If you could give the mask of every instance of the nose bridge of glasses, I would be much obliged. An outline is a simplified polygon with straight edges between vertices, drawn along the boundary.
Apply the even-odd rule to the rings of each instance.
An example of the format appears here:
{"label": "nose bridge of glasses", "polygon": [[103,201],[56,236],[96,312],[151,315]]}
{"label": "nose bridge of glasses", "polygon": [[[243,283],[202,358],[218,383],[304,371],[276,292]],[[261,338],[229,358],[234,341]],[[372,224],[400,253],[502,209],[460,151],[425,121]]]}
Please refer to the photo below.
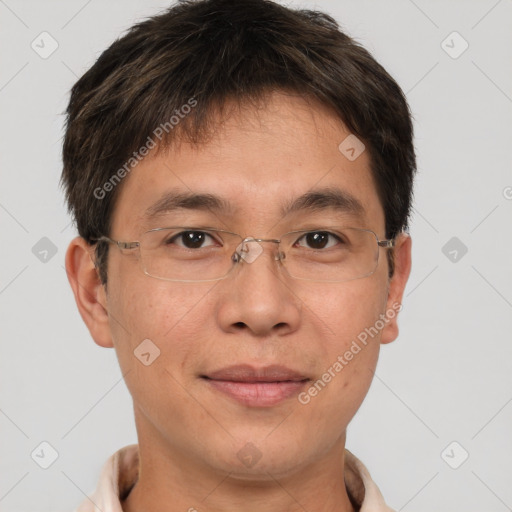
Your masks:
{"label": "nose bridge of glasses", "polygon": [[[262,242],[269,242],[279,245],[281,241],[277,239],[265,239],[250,237],[246,237],[237,247],[235,251],[236,261],[240,261],[242,259],[248,263],[254,262],[263,252]],[[281,251],[277,251],[274,257],[276,261],[282,259]]]}

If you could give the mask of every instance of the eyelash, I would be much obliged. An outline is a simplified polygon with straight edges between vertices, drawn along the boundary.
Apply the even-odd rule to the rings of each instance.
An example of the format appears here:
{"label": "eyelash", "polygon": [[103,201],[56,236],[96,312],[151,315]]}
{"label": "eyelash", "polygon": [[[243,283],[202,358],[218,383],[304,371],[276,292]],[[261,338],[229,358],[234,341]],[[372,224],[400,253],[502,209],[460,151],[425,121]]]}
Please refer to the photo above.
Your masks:
{"label": "eyelash", "polygon": [[[188,231],[183,231],[176,234],[163,242],[166,244],[170,244],[179,239],[188,233],[197,233],[204,234],[209,237],[213,240],[215,240],[215,237],[209,233],[205,231],[197,230],[186,230]],[[306,232],[296,240],[295,244],[309,235],[321,233],[321,234],[325,234],[341,243],[345,243],[339,236],[331,232],[327,231],[316,231],[310,231]],[[181,245],[180,246],[190,250],[195,250]]]}

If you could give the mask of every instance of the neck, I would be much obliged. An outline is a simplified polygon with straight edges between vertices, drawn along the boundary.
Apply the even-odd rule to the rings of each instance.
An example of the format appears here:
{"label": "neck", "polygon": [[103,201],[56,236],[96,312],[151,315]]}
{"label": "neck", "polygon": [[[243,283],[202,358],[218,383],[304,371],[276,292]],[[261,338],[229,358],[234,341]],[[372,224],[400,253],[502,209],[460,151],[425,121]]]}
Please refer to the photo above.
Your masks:
{"label": "neck", "polygon": [[247,512],[297,512],[307,510],[322,512],[354,512],[345,484],[344,463],[345,434],[329,453],[310,464],[282,474],[263,469],[260,474],[247,475],[234,472],[220,472],[201,461],[193,460],[175,446],[169,446],[159,434],[139,418],[137,425],[139,444],[139,476],[137,482],[122,504],[123,512],[137,512],[155,510],[162,512],[229,512],[243,510]]}

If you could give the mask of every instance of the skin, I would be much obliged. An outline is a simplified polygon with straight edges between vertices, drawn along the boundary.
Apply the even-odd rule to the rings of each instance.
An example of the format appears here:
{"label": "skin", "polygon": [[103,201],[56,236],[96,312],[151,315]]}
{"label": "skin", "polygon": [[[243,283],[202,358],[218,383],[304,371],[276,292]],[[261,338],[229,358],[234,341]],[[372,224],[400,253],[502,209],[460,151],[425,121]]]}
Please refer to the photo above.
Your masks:
{"label": "skin", "polygon": [[[281,365],[303,372],[316,381],[345,352],[358,334],[401,300],[411,267],[411,238],[403,233],[397,240],[394,277],[389,280],[386,250],[381,248],[377,270],[367,277],[342,283],[317,283],[291,279],[272,258],[275,244],[264,244],[264,252],[251,264],[242,264],[223,281],[200,283],[165,282],[143,274],[135,254],[123,254],[113,245],[108,254],[108,288],[101,285],[92,262],[90,247],[79,236],[70,243],[65,264],[81,315],[97,345],[114,348],[133,400],[141,461],[139,479],[123,506],[124,511],[157,510],[167,512],[194,509],[213,511],[353,511],[344,483],[345,430],[368,392],[381,345],[393,341],[398,335],[397,317],[389,320],[381,331],[305,406],[295,396],[269,408],[248,407],[212,389],[199,375],[234,364]],[[295,96],[274,92],[262,109],[233,110],[207,143],[195,146],[185,142],[143,160],[123,182],[114,213],[111,238],[132,242],[145,230],[166,225],[195,223],[216,226],[247,236],[274,238],[310,223],[329,219],[329,212],[295,214],[286,219],[279,216],[281,204],[319,186],[336,186],[358,197],[365,209],[364,219],[356,221],[348,215],[340,218],[347,224],[370,229],[385,239],[385,218],[370,171],[368,151],[350,162],[337,148],[350,133],[332,113],[320,105]],[[236,215],[184,210],[145,225],[141,215],[163,192],[176,187],[184,191],[209,192],[222,196],[236,208]],[[149,366],[144,366],[132,352],[147,337],[158,346],[162,354]],[[241,463],[236,453],[250,441],[262,456],[251,468]]]}

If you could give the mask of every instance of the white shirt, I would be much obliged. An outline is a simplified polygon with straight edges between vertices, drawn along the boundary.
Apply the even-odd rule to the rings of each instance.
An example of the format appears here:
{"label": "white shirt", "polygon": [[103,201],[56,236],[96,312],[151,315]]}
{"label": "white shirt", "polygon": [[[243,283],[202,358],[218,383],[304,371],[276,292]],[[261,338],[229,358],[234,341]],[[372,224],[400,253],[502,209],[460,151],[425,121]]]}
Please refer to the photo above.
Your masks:
{"label": "white shirt", "polygon": [[[125,499],[134,485],[138,475],[139,458],[137,443],[122,448],[110,456],[103,466],[96,489],[73,512],[95,512],[99,509],[103,512],[123,512],[121,501]],[[351,498],[359,507],[359,512],[395,512],[386,505],[378,487],[374,482],[365,466],[349,451],[345,449],[345,479],[347,491]]]}

